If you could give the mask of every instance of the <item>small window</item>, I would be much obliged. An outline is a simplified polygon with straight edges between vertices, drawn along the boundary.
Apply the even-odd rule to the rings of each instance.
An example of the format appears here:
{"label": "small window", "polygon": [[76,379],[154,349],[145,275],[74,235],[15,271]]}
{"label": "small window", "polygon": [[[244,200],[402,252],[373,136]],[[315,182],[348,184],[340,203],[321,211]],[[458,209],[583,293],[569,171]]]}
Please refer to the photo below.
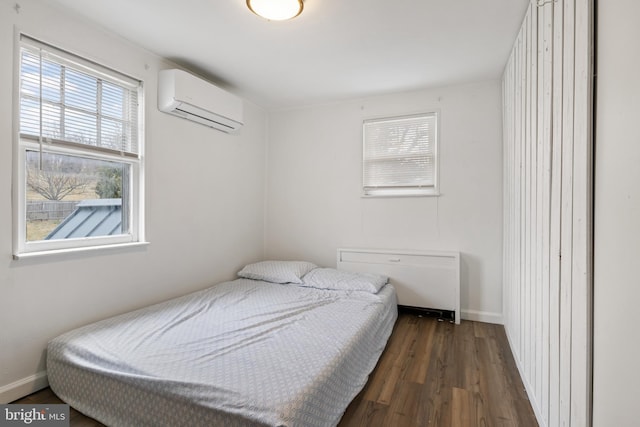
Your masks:
{"label": "small window", "polygon": [[363,191],[365,196],[413,196],[438,195],[437,178],[438,161],[437,156],[438,116],[436,112],[416,115],[367,120],[363,124]]}
{"label": "small window", "polygon": [[17,173],[16,255],[38,252],[139,242],[143,240],[141,213],[142,178],[141,82],[69,53],[21,35],[20,45],[19,98],[19,135],[15,169]]}

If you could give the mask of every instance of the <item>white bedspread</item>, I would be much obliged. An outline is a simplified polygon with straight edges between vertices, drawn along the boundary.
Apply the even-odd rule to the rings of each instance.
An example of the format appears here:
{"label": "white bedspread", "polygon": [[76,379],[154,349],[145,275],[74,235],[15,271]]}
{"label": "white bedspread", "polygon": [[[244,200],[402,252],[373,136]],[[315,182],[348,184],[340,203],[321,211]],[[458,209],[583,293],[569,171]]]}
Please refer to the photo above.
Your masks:
{"label": "white bedspread", "polygon": [[50,385],[56,394],[76,409],[110,426],[320,426],[336,425],[350,402],[362,388],[385,346],[397,317],[395,291],[387,284],[378,294],[324,290],[244,279],[220,284],[202,291],[86,326],[57,337],[48,344],[47,368]]}

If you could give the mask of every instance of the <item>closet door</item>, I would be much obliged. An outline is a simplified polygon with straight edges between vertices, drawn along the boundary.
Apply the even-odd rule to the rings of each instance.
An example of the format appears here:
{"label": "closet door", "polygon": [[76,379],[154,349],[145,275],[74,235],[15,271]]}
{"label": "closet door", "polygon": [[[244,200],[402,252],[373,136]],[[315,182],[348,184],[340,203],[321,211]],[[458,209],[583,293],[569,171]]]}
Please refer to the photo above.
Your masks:
{"label": "closet door", "polygon": [[503,76],[504,136],[504,309],[505,329],[535,412],[542,426],[590,426],[591,401],[592,225],[592,166],[593,20],[594,8],[592,0],[542,0],[531,3]]}

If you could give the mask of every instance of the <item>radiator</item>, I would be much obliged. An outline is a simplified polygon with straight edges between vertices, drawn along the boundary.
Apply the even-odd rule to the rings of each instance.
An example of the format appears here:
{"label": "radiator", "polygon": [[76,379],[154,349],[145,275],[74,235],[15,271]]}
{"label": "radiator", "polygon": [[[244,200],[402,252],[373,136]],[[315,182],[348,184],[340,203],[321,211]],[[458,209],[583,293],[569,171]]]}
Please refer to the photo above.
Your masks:
{"label": "radiator", "polygon": [[418,251],[346,248],[337,249],[337,268],[346,271],[376,273],[386,275],[397,291],[398,305],[432,311],[454,313],[451,317],[456,324],[460,324],[460,252],[448,251]]}

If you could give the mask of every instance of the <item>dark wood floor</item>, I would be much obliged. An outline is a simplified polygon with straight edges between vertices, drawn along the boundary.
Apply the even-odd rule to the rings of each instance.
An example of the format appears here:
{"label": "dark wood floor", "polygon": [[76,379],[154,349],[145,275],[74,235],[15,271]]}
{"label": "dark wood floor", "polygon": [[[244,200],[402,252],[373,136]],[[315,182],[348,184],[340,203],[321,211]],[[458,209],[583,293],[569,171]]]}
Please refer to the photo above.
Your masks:
{"label": "dark wood floor", "polygon": [[[516,367],[502,326],[468,321],[455,325],[430,318],[401,313],[386,349],[366,386],[350,405],[338,427],[373,426],[495,427],[504,426],[522,427],[538,426]],[[63,403],[47,388],[15,402],[36,404],[47,403]],[[103,425],[72,409],[70,425],[74,427],[94,427]]]}
{"label": "dark wood floor", "polygon": [[401,314],[385,351],[365,387],[348,408],[339,425],[343,427],[365,426],[369,427],[380,426],[491,427],[506,426],[521,427],[538,426],[508,344],[504,329],[501,325],[464,321],[459,326],[429,318]]}

